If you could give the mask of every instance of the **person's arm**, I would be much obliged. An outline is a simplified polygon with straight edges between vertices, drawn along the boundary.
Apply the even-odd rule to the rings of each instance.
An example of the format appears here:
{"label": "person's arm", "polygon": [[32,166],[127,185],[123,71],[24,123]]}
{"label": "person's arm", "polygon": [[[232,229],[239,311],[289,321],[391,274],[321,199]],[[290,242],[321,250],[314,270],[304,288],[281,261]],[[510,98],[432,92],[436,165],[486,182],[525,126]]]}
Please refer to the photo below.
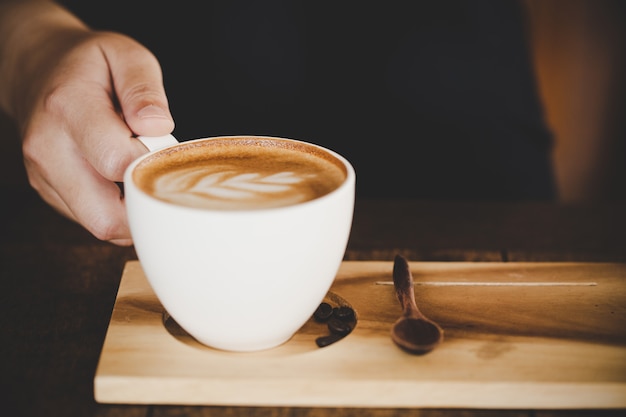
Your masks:
{"label": "person's arm", "polygon": [[100,239],[123,245],[131,244],[123,200],[115,181],[122,181],[123,171],[132,160],[147,150],[133,136],[158,136],[170,133],[174,127],[163,86],[161,70],[157,60],[144,46],[121,34],[93,31],[68,11],[51,1],[37,0],[0,1],[0,108],[16,120],[22,138],[25,163],[30,183],[51,206],[82,225]]}
{"label": "person's arm", "polygon": [[626,146],[623,139],[625,126],[622,115],[626,100],[624,93],[626,89],[623,74],[626,67],[626,9],[619,0],[572,1],[552,0],[526,0],[529,14],[534,56],[540,89],[548,121],[555,137],[554,161],[560,200],[567,203],[609,200],[626,197]]}

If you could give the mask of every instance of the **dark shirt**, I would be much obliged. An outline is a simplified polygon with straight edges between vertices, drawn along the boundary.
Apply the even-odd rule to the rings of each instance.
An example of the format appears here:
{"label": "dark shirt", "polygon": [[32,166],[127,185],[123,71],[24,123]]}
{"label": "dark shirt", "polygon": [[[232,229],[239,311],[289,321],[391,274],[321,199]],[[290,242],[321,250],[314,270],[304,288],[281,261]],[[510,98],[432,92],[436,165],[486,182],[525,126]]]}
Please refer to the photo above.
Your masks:
{"label": "dark shirt", "polygon": [[523,6],[517,1],[490,0],[376,1],[332,1],[256,0],[187,2],[119,1],[95,2],[61,1],[95,29],[115,30],[128,34],[152,50],[162,65],[166,90],[176,124],[175,135],[180,140],[219,135],[256,134],[289,137],[317,143],[340,152],[353,162],[357,173],[357,196],[370,198],[387,197],[434,199],[551,199],[555,195],[551,161],[552,137],[545,123],[528,48]]}

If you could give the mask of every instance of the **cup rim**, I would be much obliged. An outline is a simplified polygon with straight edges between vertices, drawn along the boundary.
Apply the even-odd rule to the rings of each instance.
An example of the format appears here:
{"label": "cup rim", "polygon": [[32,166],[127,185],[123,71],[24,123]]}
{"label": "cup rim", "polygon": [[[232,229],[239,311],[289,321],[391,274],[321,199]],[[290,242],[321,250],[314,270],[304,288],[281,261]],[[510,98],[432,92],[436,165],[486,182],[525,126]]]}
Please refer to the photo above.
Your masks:
{"label": "cup rim", "polygon": [[[317,144],[297,139],[264,135],[243,134],[241,135],[231,135],[211,136],[186,140],[166,146],[162,148],[150,151],[140,156],[131,162],[126,169],[123,176],[124,184],[124,188],[129,186],[135,189],[139,194],[153,202],[169,207],[173,207],[186,211],[209,212],[218,212],[224,214],[234,215],[253,212],[267,212],[284,211],[317,204],[337,194],[354,190],[354,185],[356,181],[356,172],[349,160],[337,152],[333,150]],[[306,146],[316,148],[321,151],[330,155],[342,164],[346,172],[346,175],[342,183],[336,188],[326,194],[310,200],[294,204],[283,206],[260,208],[247,208],[231,210],[187,206],[166,201],[155,197],[146,192],[135,184],[132,173],[137,166],[145,160],[159,153],[166,152],[172,148],[188,146],[194,143],[212,140],[245,139],[245,138],[265,140],[292,142]]]}

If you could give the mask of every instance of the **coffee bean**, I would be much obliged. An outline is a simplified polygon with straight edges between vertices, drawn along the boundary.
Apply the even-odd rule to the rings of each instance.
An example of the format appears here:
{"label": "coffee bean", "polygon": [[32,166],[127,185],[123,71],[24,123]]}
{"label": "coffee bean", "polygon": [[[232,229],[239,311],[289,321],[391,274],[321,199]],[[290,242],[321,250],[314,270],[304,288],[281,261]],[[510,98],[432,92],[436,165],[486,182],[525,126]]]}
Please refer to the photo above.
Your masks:
{"label": "coffee bean", "polygon": [[318,347],[322,348],[327,346],[343,338],[343,336],[338,334],[332,333],[331,334],[324,336],[319,337],[316,339],[316,343]]}
{"label": "coffee bean", "polygon": [[333,309],[333,316],[336,317],[341,320],[346,322],[350,322],[354,320],[355,318],[354,310],[351,308],[347,306],[340,306]]}
{"label": "coffee bean", "polygon": [[337,318],[333,317],[328,322],[328,327],[331,332],[332,333],[344,336],[350,333],[352,329],[351,324]]}
{"label": "coffee bean", "polygon": [[325,322],[332,316],[333,312],[333,307],[329,304],[325,302],[322,302],[318,307],[314,313],[314,319],[319,322]]}
{"label": "coffee bean", "polygon": [[318,337],[316,341],[317,346],[321,348],[329,345],[341,339],[351,332],[356,324],[356,315],[353,309],[348,306],[333,306],[327,302],[322,302],[315,311],[313,315],[314,320],[318,322],[326,323],[330,333],[329,335]]}

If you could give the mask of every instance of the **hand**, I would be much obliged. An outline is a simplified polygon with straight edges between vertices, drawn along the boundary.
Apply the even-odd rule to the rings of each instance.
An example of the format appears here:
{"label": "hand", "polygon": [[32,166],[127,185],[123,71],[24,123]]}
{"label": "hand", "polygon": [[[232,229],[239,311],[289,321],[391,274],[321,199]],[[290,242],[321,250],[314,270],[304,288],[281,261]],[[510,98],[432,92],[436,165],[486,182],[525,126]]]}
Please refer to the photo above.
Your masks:
{"label": "hand", "polygon": [[174,126],[163,87],[161,71],[157,59],[145,48],[134,40],[119,34],[85,30],[70,30],[62,36],[52,37],[54,42],[47,50],[56,52],[39,60],[34,70],[30,72],[29,87],[15,102],[14,114],[23,134],[23,152],[29,181],[47,203],[66,216],[82,225],[98,238],[120,245],[132,245],[125,211],[124,202],[116,182],[122,181],[123,173],[128,164],[147,150],[134,136],[160,136],[171,132]]}

